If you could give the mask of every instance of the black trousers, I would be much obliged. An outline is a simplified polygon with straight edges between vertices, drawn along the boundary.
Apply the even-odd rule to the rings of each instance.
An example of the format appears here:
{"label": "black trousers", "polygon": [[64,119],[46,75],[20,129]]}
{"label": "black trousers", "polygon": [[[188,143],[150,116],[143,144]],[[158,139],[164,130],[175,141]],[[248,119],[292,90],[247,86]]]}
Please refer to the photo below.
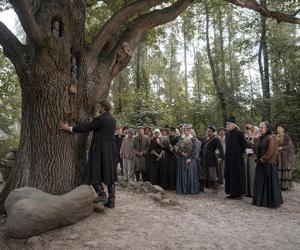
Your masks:
{"label": "black trousers", "polygon": [[141,171],[143,170],[139,171],[135,171],[136,181],[140,181],[140,177],[142,177],[142,181],[145,182],[147,177],[146,175],[146,171]]}

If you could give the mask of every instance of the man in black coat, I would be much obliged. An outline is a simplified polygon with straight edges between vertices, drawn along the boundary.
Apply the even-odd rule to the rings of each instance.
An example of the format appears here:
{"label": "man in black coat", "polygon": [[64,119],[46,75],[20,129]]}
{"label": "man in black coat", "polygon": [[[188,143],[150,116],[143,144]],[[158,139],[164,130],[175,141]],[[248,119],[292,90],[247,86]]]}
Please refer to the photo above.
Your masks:
{"label": "man in black coat", "polygon": [[225,168],[224,172],[225,182],[225,193],[229,195],[228,198],[233,198],[240,199],[241,197],[246,191],[245,167],[244,165],[243,154],[247,144],[243,133],[237,128],[236,123],[235,117],[229,117],[227,124],[227,128],[228,132],[226,133],[225,140],[226,145],[225,160]]}
{"label": "man in black coat", "polygon": [[[60,129],[61,129],[75,133],[85,133],[93,131],[93,133],[89,155],[88,163],[86,167],[85,176],[87,184],[92,185],[98,195],[95,202],[100,202],[110,208],[115,207],[115,181],[117,181],[117,154],[114,135],[116,126],[116,121],[110,113],[111,105],[107,100],[103,100],[98,103],[99,107],[100,116],[96,117],[89,123],[83,126],[77,126],[71,127],[66,123],[60,122],[59,125]],[[108,188],[108,199],[103,187],[102,183],[106,184]]]}
{"label": "man in black coat", "polygon": [[218,138],[215,134],[216,128],[210,123],[207,128],[207,137],[201,138],[200,159],[200,186],[200,191],[204,191],[204,187],[207,181],[209,181],[215,194],[218,190],[218,185],[217,170],[218,162],[216,152],[217,148],[220,154],[217,156],[223,160],[224,154],[223,146]]}

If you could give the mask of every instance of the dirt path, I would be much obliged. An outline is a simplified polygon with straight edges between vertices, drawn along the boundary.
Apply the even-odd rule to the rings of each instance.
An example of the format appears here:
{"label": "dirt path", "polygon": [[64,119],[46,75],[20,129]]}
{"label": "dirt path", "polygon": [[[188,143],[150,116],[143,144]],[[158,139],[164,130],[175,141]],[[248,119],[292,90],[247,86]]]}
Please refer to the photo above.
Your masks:
{"label": "dirt path", "polygon": [[167,192],[170,198],[178,202],[180,206],[162,206],[144,194],[140,194],[118,187],[117,194],[117,203],[115,209],[106,209],[103,214],[95,213],[88,218],[74,225],[55,230],[26,240],[19,240],[5,239],[2,231],[3,221],[0,226],[0,249],[114,249],[248,249],[300,249],[300,184],[295,184],[295,190],[283,193],[285,204],[277,210],[252,206],[250,197],[242,200],[227,200],[222,190],[216,195],[207,193],[194,196],[179,196],[172,192]]}

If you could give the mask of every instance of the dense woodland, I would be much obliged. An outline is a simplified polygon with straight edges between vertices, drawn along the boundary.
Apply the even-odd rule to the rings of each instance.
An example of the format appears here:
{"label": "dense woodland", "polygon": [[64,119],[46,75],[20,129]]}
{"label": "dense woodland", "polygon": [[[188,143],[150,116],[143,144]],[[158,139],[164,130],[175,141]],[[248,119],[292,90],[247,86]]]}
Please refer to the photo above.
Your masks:
{"label": "dense woodland", "polygon": [[[232,114],[237,118],[238,124],[241,128],[246,122],[258,125],[260,120],[270,120],[273,125],[279,122],[286,124],[288,131],[298,150],[300,145],[300,25],[268,19],[253,11],[229,4],[223,0],[211,0],[209,1],[196,1],[180,16],[170,23],[154,28],[145,33],[134,52],[130,62],[114,79],[109,94],[109,99],[113,102],[114,112],[120,126],[125,124],[135,126],[146,123],[155,127],[160,127],[166,124],[176,126],[182,123],[192,123],[200,135],[204,135],[207,124],[212,122],[217,127],[224,126],[227,117]],[[8,148],[17,147],[19,134],[18,125],[21,115],[21,92],[19,83],[13,65],[0,51],[0,155],[6,152]],[[132,1],[97,1],[89,0],[87,4],[86,27],[86,42],[91,41],[100,26],[106,22],[111,16]],[[298,14],[300,6],[299,0],[261,0],[260,3],[281,12]],[[23,31],[18,31],[18,37],[24,37]],[[3,12],[6,4],[2,4]],[[16,30],[21,30],[20,25]]]}

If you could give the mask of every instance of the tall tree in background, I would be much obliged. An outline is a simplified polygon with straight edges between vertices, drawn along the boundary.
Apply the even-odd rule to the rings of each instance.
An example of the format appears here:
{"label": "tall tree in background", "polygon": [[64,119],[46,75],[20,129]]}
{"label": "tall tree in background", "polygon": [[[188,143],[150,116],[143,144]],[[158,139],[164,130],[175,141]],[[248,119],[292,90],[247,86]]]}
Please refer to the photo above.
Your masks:
{"label": "tall tree in background", "polygon": [[209,12],[208,4],[206,3],[205,2],[206,20],[206,39],[207,53],[211,70],[212,78],[215,89],[219,102],[221,110],[221,115],[223,120],[223,124],[226,124],[228,113],[226,101],[225,97],[224,88],[222,88],[220,81],[220,76],[217,71],[216,68],[216,64],[213,59],[210,43],[210,39]]}
{"label": "tall tree in background", "polygon": [[[268,51],[267,42],[267,30],[266,17],[262,16],[261,17],[261,32],[259,48],[258,55],[258,60],[260,76],[261,80],[261,84],[263,96],[262,118],[262,120],[270,121],[271,117],[270,89],[269,67]],[[261,3],[265,6],[267,5],[266,0],[262,0]]]}

